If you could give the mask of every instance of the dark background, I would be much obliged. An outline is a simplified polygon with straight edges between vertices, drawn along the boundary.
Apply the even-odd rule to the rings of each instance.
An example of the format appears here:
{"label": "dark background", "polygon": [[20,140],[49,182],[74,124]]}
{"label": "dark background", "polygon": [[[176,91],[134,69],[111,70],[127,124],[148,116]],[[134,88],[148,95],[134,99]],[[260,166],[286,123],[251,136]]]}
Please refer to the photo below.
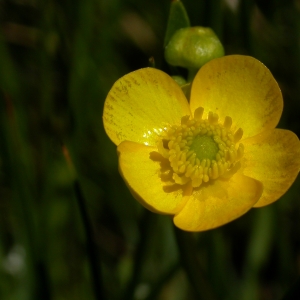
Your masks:
{"label": "dark background", "polygon": [[[299,179],[279,201],[265,208],[253,209],[241,218],[215,230],[194,234],[174,233],[171,217],[151,214],[133,199],[118,172],[116,148],[105,134],[102,122],[102,111],[105,98],[113,83],[124,74],[147,65],[149,58],[153,56],[158,67],[168,72],[172,71],[163,59],[163,43],[171,1],[165,0],[64,0],[1,0],[0,5],[0,245],[0,300],[51,299],[58,300],[99,299],[103,289],[107,300],[122,299],[155,299],[162,300],[203,299],[230,300],[281,299],[297,279],[300,272],[300,184]],[[282,90],[285,108],[279,126],[300,133],[300,1],[282,0],[223,0],[183,0],[192,25],[212,27],[224,45],[226,54],[247,54],[261,60],[272,72]],[[82,213],[81,200],[85,202],[91,228],[87,232]],[[67,149],[75,167],[75,172],[65,159]],[[192,248],[183,257],[180,243]],[[94,245],[89,244],[88,235],[94,237]],[[190,270],[186,262],[195,265],[196,270]],[[91,274],[90,258],[95,270]],[[93,277],[97,283],[93,289]]]}

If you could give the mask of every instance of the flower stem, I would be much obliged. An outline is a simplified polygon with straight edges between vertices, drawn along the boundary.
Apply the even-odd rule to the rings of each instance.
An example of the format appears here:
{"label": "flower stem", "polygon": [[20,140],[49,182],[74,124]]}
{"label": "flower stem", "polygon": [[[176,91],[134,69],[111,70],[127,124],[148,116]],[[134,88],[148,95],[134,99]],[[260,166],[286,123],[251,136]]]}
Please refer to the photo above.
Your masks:
{"label": "flower stem", "polygon": [[190,83],[194,80],[194,78],[199,70],[198,68],[191,68],[189,69],[188,70],[188,75],[187,82]]}
{"label": "flower stem", "polygon": [[157,216],[145,209],[139,225],[140,231],[139,235],[140,237],[136,250],[135,255],[133,260],[134,264],[132,273],[131,278],[127,286],[123,299],[130,300],[134,298],[134,292],[140,277],[142,269],[144,258],[145,260],[145,253],[147,249],[147,243],[150,229],[153,224],[153,218]]}
{"label": "flower stem", "polygon": [[[96,245],[94,239],[94,235],[91,222],[87,212],[86,202],[78,179],[76,175],[73,184],[76,199],[78,206],[82,222],[86,240],[86,246],[87,256],[90,268],[92,283],[94,294],[96,300],[104,300],[105,298],[103,286],[102,281],[102,275],[100,271],[99,266],[98,257],[96,253]],[[62,148],[65,158],[70,169],[73,174],[76,174],[70,155],[66,146],[63,145]]]}
{"label": "flower stem", "polygon": [[82,193],[80,185],[77,179],[74,183],[74,188],[77,201],[82,220],[85,233],[86,241],[86,246],[90,269],[93,282],[92,281],[95,297],[95,299],[100,300],[104,300],[104,295],[102,283],[102,278],[101,273],[98,266],[99,266],[97,256],[95,249],[96,249],[95,244],[93,237],[93,232],[91,223],[89,219],[87,211],[84,197]]}
{"label": "flower stem", "polygon": [[195,298],[199,300],[203,299],[208,300],[214,300],[215,298],[211,287],[209,283],[205,277],[203,273],[202,268],[197,256],[195,241],[193,237],[193,233],[183,231],[174,226],[174,230],[179,252],[182,266],[184,269],[194,292]]}

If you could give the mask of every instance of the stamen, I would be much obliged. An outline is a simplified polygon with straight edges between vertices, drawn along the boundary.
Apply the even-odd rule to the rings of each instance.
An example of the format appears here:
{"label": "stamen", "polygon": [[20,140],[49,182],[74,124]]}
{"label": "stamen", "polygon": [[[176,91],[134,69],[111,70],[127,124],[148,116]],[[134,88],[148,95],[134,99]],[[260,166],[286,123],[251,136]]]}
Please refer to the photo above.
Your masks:
{"label": "stamen", "polygon": [[236,143],[242,138],[243,134],[243,130],[240,128],[235,132],[234,137],[234,142]]}
{"label": "stamen", "polygon": [[187,124],[188,121],[190,117],[189,115],[182,117],[181,120],[181,125],[183,125]]}
{"label": "stamen", "polygon": [[214,124],[216,124],[218,122],[218,118],[219,118],[217,114],[212,112],[209,112],[208,117],[208,119],[209,123]]}
{"label": "stamen", "polygon": [[162,139],[157,144],[158,152],[165,158],[169,160],[172,177],[176,184],[184,185],[188,183],[194,188],[199,188],[202,184],[216,179],[221,176],[225,177],[232,176],[238,169],[240,165],[238,161],[242,158],[244,152],[244,148],[243,144],[235,145],[243,137],[243,131],[240,127],[234,134],[231,130],[232,119],[226,116],[222,125],[219,121],[219,116],[215,113],[209,111],[207,119],[202,119],[204,110],[201,106],[194,111],[194,119],[190,119],[190,116],[185,116],[181,118],[181,126],[175,125],[171,126],[164,131]]}
{"label": "stamen", "polygon": [[203,114],[204,110],[204,108],[202,107],[200,107],[196,109],[194,113],[194,118],[199,121],[203,120],[202,119]]}
{"label": "stamen", "polygon": [[165,158],[169,158],[169,151],[163,147],[163,141],[161,140],[157,145],[159,153]]}
{"label": "stamen", "polygon": [[231,125],[232,125],[232,121],[231,117],[226,116],[223,124],[225,128],[230,129]]}

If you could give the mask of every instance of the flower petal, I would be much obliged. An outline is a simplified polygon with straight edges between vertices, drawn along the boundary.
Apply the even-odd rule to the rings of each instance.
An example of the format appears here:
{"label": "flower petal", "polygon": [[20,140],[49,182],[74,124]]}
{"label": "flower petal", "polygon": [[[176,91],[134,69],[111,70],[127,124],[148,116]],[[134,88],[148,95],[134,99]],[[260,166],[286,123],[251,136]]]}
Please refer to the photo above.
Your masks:
{"label": "flower petal", "polygon": [[238,173],[237,173],[228,180],[216,180],[211,184],[201,186],[198,190],[194,190],[183,209],[174,217],[174,222],[177,227],[187,231],[203,231],[217,227],[229,222],[239,217],[248,211],[258,200],[261,195],[263,189],[262,184],[258,181]]}
{"label": "flower petal", "polygon": [[243,141],[245,149],[243,164],[243,174],[256,179],[263,183],[264,189],[262,196],[259,201],[255,204],[255,207],[259,207],[267,205],[275,201],[285,193],[297,177],[300,167],[300,143],[298,137],[291,131],[279,129],[272,130],[269,130],[255,137]]}
{"label": "flower petal", "polygon": [[167,172],[169,162],[158,153],[156,148],[143,145],[138,143],[125,141],[118,146],[119,164],[120,172],[130,190],[135,198],[143,205],[150,210],[154,212],[166,214],[174,214],[180,210],[186,201],[186,195],[189,191],[188,187],[175,184]]}
{"label": "flower petal", "polygon": [[227,115],[233,119],[233,131],[242,128],[244,132],[244,138],[253,136],[267,129],[275,128],[280,118],[283,107],[282,95],[277,83],[268,69],[260,61],[248,56],[232,55],[212,60],[201,68],[197,74],[192,85],[190,103],[192,112],[200,106],[204,107],[206,115],[210,111],[218,114],[222,121]]}
{"label": "flower petal", "polygon": [[105,101],[103,116],[104,127],[111,140],[117,145],[126,140],[142,143],[149,145],[155,145],[157,136],[166,124],[180,124],[181,116],[190,115],[190,111],[188,103],[182,91],[176,82],[169,76],[163,72],[153,68],[145,68],[130,73],[121,78],[114,84]]}

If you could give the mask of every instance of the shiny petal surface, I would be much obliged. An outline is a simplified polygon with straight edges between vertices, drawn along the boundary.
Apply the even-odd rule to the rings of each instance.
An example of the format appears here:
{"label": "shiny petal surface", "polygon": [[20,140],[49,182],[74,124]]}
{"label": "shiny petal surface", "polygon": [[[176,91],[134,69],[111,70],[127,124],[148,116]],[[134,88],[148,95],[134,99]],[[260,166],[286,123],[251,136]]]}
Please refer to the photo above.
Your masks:
{"label": "shiny petal surface", "polygon": [[126,140],[142,143],[146,145],[155,145],[157,136],[167,124],[180,124],[181,117],[185,115],[190,115],[190,111],[188,103],[182,91],[176,82],[169,76],[163,72],[153,68],[145,68],[130,73],[121,78],[114,84],[105,101],[103,116],[104,127],[111,140],[117,145]]}
{"label": "shiny petal surface", "polygon": [[139,202],[151,211],[166,214],[174,214],[180,210],[186,201],[187,195],[191,192],[189,188],[180,186],[172,183],[170,175],[167,171],[169,162],[156,152],[156,148],[143,145],[138,143],[125,141],[118,146],[119,164],[120,172],[133,195]]}
{"label": "shiny petal surface", "polygon": [[239,217],[245,213],[257,202],[261,195],[263,187],[260,182],[241,174],[236,174],[227,181],[218,179],[211,184],[201,187],[197,190],[194,190],[183,209],[174,217],[174,222],[177,227],[187,231],[203,231],[217,227],[227,223]]}
{"label": "shiny petal surface", "polygon": [[279,129],[273,129],[265,132],[255,137],[243,141],[245,148],[243,167],[243,174],[256,179],[263,183],[264,189],[262,196],[259,201],[255,204],[255,207],[259,207],[267,205],[275,201],[283,195],[290,187],[298,175],[300,167],[300,143],[298,137],[291,131]]}
{"label": "shiny petal surface", "polygon": [[282,95],[277,83],[268,69],[260,61],[248,56],[232,55],[212,60],[201,68],[197,74],[192,85],[190,103],[192,112],[200,106],[204,107],[204,117],[211,111],[218,114],[222,122],[227,115],[231,117],[233,121],[233,129],[243,128],[244,134],[244,138],[253,136],[267,129],[275,128],[280,118],[283,107]]}

